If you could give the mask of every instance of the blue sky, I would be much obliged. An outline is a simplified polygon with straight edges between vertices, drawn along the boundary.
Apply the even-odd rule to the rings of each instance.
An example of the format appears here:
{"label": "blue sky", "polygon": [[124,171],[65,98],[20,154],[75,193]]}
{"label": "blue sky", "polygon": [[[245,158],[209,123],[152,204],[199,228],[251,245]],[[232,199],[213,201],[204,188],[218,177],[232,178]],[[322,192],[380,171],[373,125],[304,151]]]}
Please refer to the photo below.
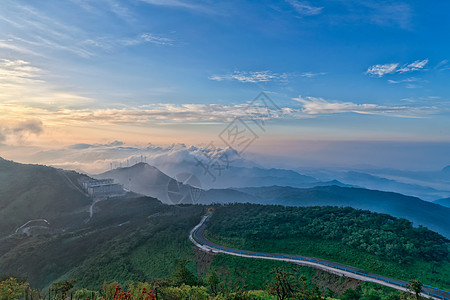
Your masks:
{"label": "blue sky", "polygon": [[[107,143],[118,139],[126,144],[143,145],[149,142],[164,144],[179,142],[190,144],[209,143],[236,117],[245,117],[244,108],[263,90],[283,110],[283,114],[268,122],[268,131],[258,134],[265,139],[259,147],[276,142],[282,145],[292,145],[299,141],[359,141],[450,142],[450,50],[448,14],[450,7],[449,1],[372,1],[352,0],[306,1],[296,0],[274,1],[146,0],[118,1],[114,0],[22,1],[3,0],[0,4],[0,149],[5,153],[15,152],[19,149],[47,149],[81,143]],[[298,151],[293,147],[291,156]]]}

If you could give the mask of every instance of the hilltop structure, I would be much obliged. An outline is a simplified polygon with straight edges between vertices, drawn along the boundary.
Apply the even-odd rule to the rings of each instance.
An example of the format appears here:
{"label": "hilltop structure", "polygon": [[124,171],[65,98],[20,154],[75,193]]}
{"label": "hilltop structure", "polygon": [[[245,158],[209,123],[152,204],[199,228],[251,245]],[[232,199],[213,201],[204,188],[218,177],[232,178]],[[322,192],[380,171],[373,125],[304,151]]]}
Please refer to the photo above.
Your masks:
{"label": "hilltop structure", "polygon": [[90,196],[94,198],[97,197],[111,197],[123,195],[125,192],[123,185],[115,183],[113,179],[102,179],[100,180],[92,179],[82,183],[83,187]]}

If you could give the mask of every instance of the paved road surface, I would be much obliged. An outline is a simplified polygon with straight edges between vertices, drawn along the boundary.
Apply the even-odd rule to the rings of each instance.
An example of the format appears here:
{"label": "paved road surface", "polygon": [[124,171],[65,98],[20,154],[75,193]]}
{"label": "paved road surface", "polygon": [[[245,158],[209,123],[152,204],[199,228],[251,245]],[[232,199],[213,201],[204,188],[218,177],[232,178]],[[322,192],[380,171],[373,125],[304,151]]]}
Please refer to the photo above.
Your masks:
{"label": "paved road surface", "polygon": [[[371,273],[349,266],[317,258],[289,254],[267,253],[244,250],[236,249],[218,245],[208,240],[204,236],[204,232],[208,218],[212,215],[208,215],[203,217],[200,223],[191,230],[189,238],[197,247],[206,252],[222,253],[237,256],[250,258],[274,260],[290,262],[307,266],[319,269],[341,276],[352,278],[359,280],[372,282],[403,291],[408,291],[407,287],[408,282],[402,281]],[[429,286],[424,285],[422,296],[431,299],[450,300],[450,292]]]}

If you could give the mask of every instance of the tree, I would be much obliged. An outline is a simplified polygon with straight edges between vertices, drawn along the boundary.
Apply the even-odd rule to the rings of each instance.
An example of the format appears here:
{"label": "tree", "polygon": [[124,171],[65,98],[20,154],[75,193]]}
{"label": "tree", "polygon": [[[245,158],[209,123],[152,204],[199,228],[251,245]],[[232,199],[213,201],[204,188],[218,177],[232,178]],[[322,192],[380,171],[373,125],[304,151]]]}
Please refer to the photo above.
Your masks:
{"label": "tree", "polygon": [[0,299],[19,299],[29,288],[29,284],[24,282],[21,280],[17,278],[13,277],[10,277],[0,282]]}
{"label": "tree", "polygon": [[75,281],[76,280],[64,280],[66,281],[61,281],[53,283],[50,289],[51,292],[54,292],[54,299],[65,299],[68,292],[74,287]]}
{"label": "tree", "polygon": [[423,285],[420,281],[416,280],[411,280],[408,285],[408,290],[415,294],[415,298],[418,299],[420,299],[420,294],[422,291]]}
{"label": "tree", "polygon": [[342,300],[359,300],[361,297],[361,293],[358,291],[350,288],[346,290],[345,290],[341,297]]}
{"label": "tree", "polygon": [[192,286],[198,285],[198,279],[187,267],[188,261],[186,260],[182,260],[177,266],[174,271],[172,275],[172,279],[175,284],[179,285],[183,284],[183,283],[187,285]]}
{"label": "tree", "polygon": [[286,271],[276,268],[271,271],[272,277],[271,281],[268,286],[268,291],[271,295],[275,295],[278,300],[284,300],[295,295],[296,291],[295,291],[293,282],[294,280],[294,276]]}
{"label": "tree", "polygon": [[220,282],[220,281],[216,272],[214,271],[216,270],[210,270],[206,277],[206,282],[210,288],[211,292],[215,297],[218,293],[218,286]]}
{"label": "tree", "polygon": [[381,296],[379,292],[379,291],[376,290],[372,288],[367,291],[364,292],[361,298],[361,300],[381,300]]}

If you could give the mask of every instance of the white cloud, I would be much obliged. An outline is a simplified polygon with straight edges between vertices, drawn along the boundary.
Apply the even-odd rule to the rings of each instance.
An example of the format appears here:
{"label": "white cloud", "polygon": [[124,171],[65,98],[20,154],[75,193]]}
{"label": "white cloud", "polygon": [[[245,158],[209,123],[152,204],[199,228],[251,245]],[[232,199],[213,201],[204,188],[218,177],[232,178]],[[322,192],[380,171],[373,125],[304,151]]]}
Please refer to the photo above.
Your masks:
{"label": "white cloud", "polygon": [[350,102],[343,102],[329,101],[321,98],[311,97],[302,97],[300,96],[297,98],[292,99],[299,102],[304,106],[302,112],[306,114],[313,115],[338,114],[341,113],[351,113],[375,115],[380,115],[398,117],[419,117],[422,115],[431,113],[435,111],[435,108],[425,107],[395,106],[386,106],[375,104],[358,104]]}
{"label": "white cloud", "polygon": [[[160,125],[179,124],[215,124],[229,122],[238,117],[256,119],[261,118],[261,107],[248,107],[248,104],[227,105],[215,104],[167,104],[162,103],[135,107],[109,108],[62,108],[49,110],[39,109],[39,115],[49,122],[55,124],[81,126],[88,124],[102,125],[107,124],[122,124],[136,126],[156,124]],[[439,111],[434,107],[389,106],[374,104],[359,104],[348,102],[329,101],[321,98],[300,96],[294,99],[302,104],[301,109],[293,107],[283,107],[275,114],[271,114],[271,119],[296,119],[309,118],[319,115],[343,113],[351,113],[378,115],[382,115],[394,117],[418,117]],[[0,110],[8,112],[8,106],[0,106]],[[21,107],[19,111],[27,111],[27,107]]]}
{"label": "white cloud", "polygon": [[231,74],[221,75],[213,75],[209,77],[210,80],[221,81],[230,80],[234,80],[239,81],[245,83],[252,83],[265,82],[281,80],[286,80],[289,74],[285,73],[276,73],[269,71],[261,71],[251,72],[237,71]]}
{"label": "white cloud", "polygon": [[318,73],[306,72],[300,74],[300,77],[304,77],[311,78],[319,76],[326,75],[327,73],[322,72]]}
{"label": "white cloud", "polygon": [[[126,46],[133,46],[148,43],[163,46],[173,45],[175,41],[171,38],[153,33],[145,32],[140,34],[133,38],[127,37],[97,36],[93,33],[85,30],[80,27],[75,27],[68,25],[64,22],[48,16],[46,13],[25,5],[6,5],[4,14],[0,15],[0,26],[6,25],[14,28],[14,35],[8,35],[6,39],[0,39],[0,48],[4,49],[11,50],[17,53],[36,56],[52,56],[56,51],[70,53],[80,57],[88,59],[97,56],[105,51],[117,50]],[[133,19],[128,9],[124,7],[116,0],[104,0],[97,2],[78,0],[71,0],[82,8],[97,15],[106,11],[110,11],[123,19],[129,21]]]}
{"label": "white cloud", "polygon": [[[248,108],[248,104],[231,105],[209,104],[155,104],[136,107],[119,108],[97,109],[64,109],[63,111],[49,112],[52,118],[62,121],[94,122],[97,124],[103,123],[120,124],[143,124],[147,123],[168,124],[181,124],[185,123],[202,124],[211,124],[216,123],[229,122],[238,117],[248,117],[254,115],[255,119],[261,116],[261,110],[257,106],[256,109]],[[285,112],[290,112],[286,108]],[[271,117],[281,117],[275,115]]]}
{"label": "white cloud", "polygon": [[145,42],[148,42],[159,45],[173,45],[174,40],[164,37],[149,33],[145,33],[140,36]]}
{"label": "white cloud", "polygon": [[141,1],[152,5],[163,6],[187,9],[202,12],[212,12],[211,10],[204,6],[199,4],[193,3],[194,1],[171,0],[170,0],[139,0]]}
{"label": "white cloud", "polygon": [[[365,74],[374,75],[381,77],[387,74],[400,73],[404,73],[416,71],[421,70],[426,66],[429,60],[427,59],[423,59],[425,60],[418,60],[412,63],[406,64],[399,68],[400,63],[380,64],[379,64],[369,67]],[[394,83],[396,82],[392,82],[390,83]]]}
{"label": "white cloud", "polygon": [[306,1],[292,0],[286,0],[297,12],[298,13],[302,15],[309,16],[317,15],[321,13],[323,9],[323,7],[317,7],[313,6],[307,2]]}
{"label": "white cloud", "polygon": [[12,88],[20,89],[20,85],[25,84],[37,84],[43,82],[39,79],[39,75],[43,72],[39,68],[32,66],[29,62],[22,60],[16,60],[0,59],[0,88],[2,89],[2,93],[1,98],[7,96],[9,90]]}
{"label": "white cloud", "polygon": [[439,63],[435,68],[441,71],[450,70],[449,60],[445,59],[440,62]]}
{"label": "white cloud", "polygon": [[423,87],[421,85],[413,84],[410,83],[405,86],[405,87],[409,89],[414,89]]}
{"label": "white cloud", "polygon": [[0,24],[14,27],[15,36],[9,35],[7,41],[0,41],[0,47],[10,49],[25,54],[29,54],[41,56],[46,56],[45,50],[49,51],[58,50],[67,51],[82,57],[88,58],[94,55],[89,49],[79,45],[79,38],[87,35],[87,33],[82,31],[78,28],[70,26],[49,17],[44,13],[29,6],[7,4],[4,8],[4,12],[0,17]]}
{"label": "white cloud", "polygon": [[394,25],[398,26],[403,29],[411,29],[412,10],[409,4],[403,3],[387,3],[385,2],[379,3],[376,1],[362,1],[359,3],[368,8],[372,11],[371,12],[368,17],[368,20],[373,23],[382,26],[390,26]]}
{"label": "white cloud", "polygon": [[429,60],[427,59],[423,60],[418,60],[412,63],[405,65],[399,69],[398,68],[397,72],[402,73],[415,71],[423,69],[427,64]]}
{"label": "white cloud", "polygon": [[62,92],[60,88],[50,84],[43,79],[46,72],[27,61],[19,59],[14,60],[0,59],[0,115],[5,119],[11,119],[22,118],[20,113],[26,112],[27,116],[34,118],[42,113],[41,109],[48,107],[51,111],[52,106],[56,110],[68,107],[78,107],[93,103],[93,99],[88,98],[68,91]]}
{"label": "white cloud", "polygon": [[145,43],[151,43],[156,45],[165,46],[173,46],[175,41],[175,40],[166,37],[151,33],[143,33],[138,37],[134,39],[126,39],[121,41],[122,44],[128,46],[134,46],[139,45]]}
{"label": "white cloud", "polygon": [[0,48],[11,50],[25,54],[30,54],[38,56],[40,56],[41,55],[25,47],[13,44],[11,41],[8,41],[0,40]]}
{"label": "white cloud", "polygon": [[373,75],[375,75],[381,77],[387,74],[390,74],[395,72],[399,64],[397,63],[393,63],[389,64],[379,64],[369,67],[367,71],[366,70],[366,74]]}
{"label": "white cloud", "polygon": [[236,71],[232,73],[221,75],[213,75],[209,77],[210,80],[221,81],[239,81],[245,83],[257,83],[262,82],[281,81],[285,81],[289,78],[296,77],[312,78],[328,74],[320,71],[320,73],[306,72],[298,74],[299,73],[277,73],[267,70],[264,71]]}
{"label": "white cloud", "polygon": [[18,122],[17,121],[12,124],[4,124],[0,123],[0,143],[8,140],[10,143],[12,141],[21,143],[30,135],[40,135],[43,131],[43,124],[41,120],[37,119],[26,119],[26,120]]}
{"label": "white cloud", "polygon": [[115,168],[120,167],[131,166],[136,163],[141,161],[141,155],[149,164],[157,167],[170,176],[180,173],[180,165],[183,172],[188,172],[197,173],[198,177],[207,180],[211,179],[203,174],[204,170],[197,164],[199,160],[204,160],[206,155],[212,155],[216,156],[226,155],[227,158],[231,165],[248,166],[253,164],[239,157],[238,153],[234,149],[217,147],[214,144],[193,146],[188,146],[184,144],[173,144],[168,146],[156,145],[150,143],[142,146],[130,145],[120,141],[115,141],[110,143],[100,144],[78,144],[56,149],[29,149],[28,153],[31,160],[44,164],[66,169],[72,169],[93,174],[97,174],[109,170],[111,165]]}
{"label": "white cloud", "polygon": [[418,79],[414,77],[410,77],[410,78],[399,80],[388,80],[389,83],[394,84],[404,83],[417,82],[418,80]]}

